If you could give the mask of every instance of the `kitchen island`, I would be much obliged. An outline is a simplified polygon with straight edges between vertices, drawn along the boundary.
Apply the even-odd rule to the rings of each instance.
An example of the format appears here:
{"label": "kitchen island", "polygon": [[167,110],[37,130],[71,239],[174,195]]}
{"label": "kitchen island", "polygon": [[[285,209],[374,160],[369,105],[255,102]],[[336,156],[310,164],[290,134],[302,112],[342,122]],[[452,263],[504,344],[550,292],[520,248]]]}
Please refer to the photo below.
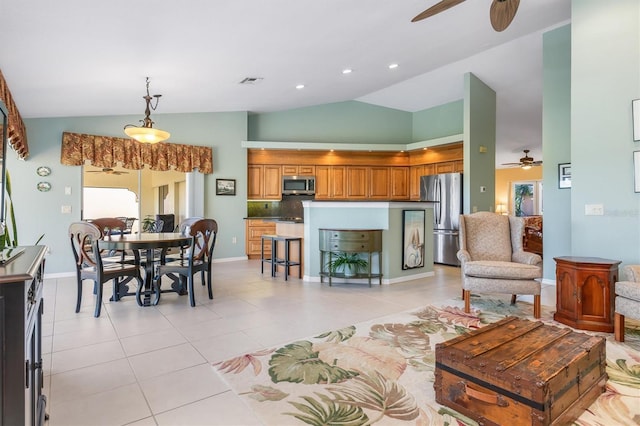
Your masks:
{"label": "kitchen island", "polygon": [[[303,201],[304,213],[304,234],[303,238],[304,254],[304,281],[321,281],[321,263],[319,230],[324,228],[335,229],[382,229],[382,251],[379,256],[373,256],[372,269],[383,271],[382,284],[391,284],[425,277],[433,276],[433,202],[385,202],[335,201]],[[404,211],[424,212],[424,235],[419,237],[424,240],[415,243],[423,248],[423,261],[419,267],[406,268],[405,251],[405,230]],[[364,279],[349,279],[342,280],[349,283],[369,283]],[[334,278],[333,282],[341,281]]]}

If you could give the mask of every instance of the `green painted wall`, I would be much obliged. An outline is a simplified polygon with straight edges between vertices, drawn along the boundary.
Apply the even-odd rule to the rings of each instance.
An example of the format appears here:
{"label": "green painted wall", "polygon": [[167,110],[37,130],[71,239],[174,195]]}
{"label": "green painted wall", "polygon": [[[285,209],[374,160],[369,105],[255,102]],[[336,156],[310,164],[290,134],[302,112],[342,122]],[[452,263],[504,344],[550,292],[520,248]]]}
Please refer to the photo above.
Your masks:
{"label": "green painted wall", "polygon": [[[495,196],[495,149],[496,127],[496,94],[492,89],[471,73],[466,73],[464,81],[465,89],[464,112],[464,166],[463,189],[463,210],[465,214],[477,211],[493,211]],[[486,152],[480,152],[482,147],[486,147]]]}
{"label": "green painted wall", "polygon": [[[43,232],[46,236],[42,242],[52,248],[47,263],[47,274],[69,272],[74,270],[70,244],[66,233],[70,223],[80,219],[82,178],[80,167],[65,166],[60,164],[60,146],[63,131],[122,137],[123,124],[138,122],[139,116],[111,116],[107,117],[91,117],[26,119],[30,155],[28,161],[19,161],[11,151],[6,162],[14,184],[14,200],[19,230],[19,243],[32,245]],[[158,127],[169,130],[172,134],[170,142],[212,146],[214,158],[214,173],[205,177],[205,216],[217,219],[220,230],[214,257],[219,258],[244,257],[244,217],[246,213],[246,151],[240,145],[247,135],[247,114],[243,112],[232,113],[160,114],[153,116]],[[236,179],[237,196],[233,197],[220,197],[215,195],[215,178]],[[37,191],[36,183],[44,179],[36,175],[36,168],[43,165],[49,166],[53,173],[45,179],[52,184],[52,190],[45,193]],[[61,214],[61,205],[72,206],[72,214]],[[67,186],[72,188],[72,195],[65,195],[64,190]],[[231,244],[234,236],[238,239],[236,244]]]}
{"label": "green painted wall", "polygon": [[306,142],[371,143],[406,144],[412,140],[412,114],[408,112],[377,106],[356,101],[348,101],[277,112],[254,114],[249,116],[248,140],[257,141]]}
{"label": "green painted wall", "polygon": [[[572,184],[571,195],[571,254],[578,256],[597,256],[636,264],[640,262],[640,193],[634,193],[633,151],[640,150],[640,144],[632,139],[631,101],[640,97],[640,3],[636,0],[619,0],[611,3],[594,0],[572,1],[571,50],[571,141]],[[600,204],[604,207],[604,216],[585,215],[585,205]]]}
{"label": "green painted wall", "polygon": [[413,113],[413,131],[413,142],[424,141],[457,134],[462,134],[464,130],[464,100],[459,100]]}
{"label": "green painted wall", "polygon": [[544,247],[543,272],[545,281],[555,282],[555,262],[553,258],[571,253],[571,199],[572,189],[559,189],[558,184],[558,164],[571,162],[571,28],[567,25],[543,34],[543,145],[544,159],[543,176],[544,236],[543,241]]}

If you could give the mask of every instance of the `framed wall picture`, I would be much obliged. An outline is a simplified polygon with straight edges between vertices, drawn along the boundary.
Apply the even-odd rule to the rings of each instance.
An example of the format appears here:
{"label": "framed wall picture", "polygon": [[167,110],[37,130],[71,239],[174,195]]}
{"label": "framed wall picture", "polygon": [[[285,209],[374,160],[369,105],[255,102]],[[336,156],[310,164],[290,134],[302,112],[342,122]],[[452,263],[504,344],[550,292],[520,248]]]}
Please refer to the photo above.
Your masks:
{"label": "framed wall picture", "polygon": [[634,154],[634,190],[636,193],[640,193],[640,151],[635,151]]}
{"label": "framed wall picture", "polygon": [[640,141],[640,99],[632,100],[632,115],[633,137],[633,141]]}
{"label": "framed wall picture", "polygon": [[558,187],[561,189],[571,188],[571,163],[562,163],[558,165]]}
{"label": "framed wall picture", "polygon": [[402,253],[402,270],[424,267],[424,259],[425,249],[424,245],[425,237],[425,210],[403,210],[403,230]]}
{"label": "framed wall picture", "polygon": [[216,195],[236,195],[236,179],[216,179]]}

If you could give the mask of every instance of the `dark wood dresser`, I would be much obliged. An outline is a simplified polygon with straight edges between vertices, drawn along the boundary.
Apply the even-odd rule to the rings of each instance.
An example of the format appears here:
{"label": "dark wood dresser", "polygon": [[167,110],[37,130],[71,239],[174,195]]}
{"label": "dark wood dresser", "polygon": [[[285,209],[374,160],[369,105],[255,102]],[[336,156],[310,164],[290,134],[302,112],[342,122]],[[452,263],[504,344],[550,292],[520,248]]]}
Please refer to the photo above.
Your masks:
{"label": "dark wood dresser", "polygon": [[4,344],[0,346],[0,386],[0,425],[44,425],[46,398],[42,393],[43,383],[43,374],[41,336],[43,305],[43,280],[46,246],[25,246],[23,252],[0,267],[0,336],[4,336]]}

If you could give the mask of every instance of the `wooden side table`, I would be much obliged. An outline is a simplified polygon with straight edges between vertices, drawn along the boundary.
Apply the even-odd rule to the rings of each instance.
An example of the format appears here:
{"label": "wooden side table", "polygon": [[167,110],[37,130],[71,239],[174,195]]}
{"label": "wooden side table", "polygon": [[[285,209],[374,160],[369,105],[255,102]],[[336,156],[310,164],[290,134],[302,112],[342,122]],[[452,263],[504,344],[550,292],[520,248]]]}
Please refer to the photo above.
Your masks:
{"label": "wooden side table", "polygon": [[613,332],[614,328],[613,323],[614,303],[615,293],[613,287],[618,278],[618,266],[621,261],[592,257],[583,257],[566,256],[553,258],[556,262],[556,281],[557,293],[554,320],[578,329],[605,332]]}

